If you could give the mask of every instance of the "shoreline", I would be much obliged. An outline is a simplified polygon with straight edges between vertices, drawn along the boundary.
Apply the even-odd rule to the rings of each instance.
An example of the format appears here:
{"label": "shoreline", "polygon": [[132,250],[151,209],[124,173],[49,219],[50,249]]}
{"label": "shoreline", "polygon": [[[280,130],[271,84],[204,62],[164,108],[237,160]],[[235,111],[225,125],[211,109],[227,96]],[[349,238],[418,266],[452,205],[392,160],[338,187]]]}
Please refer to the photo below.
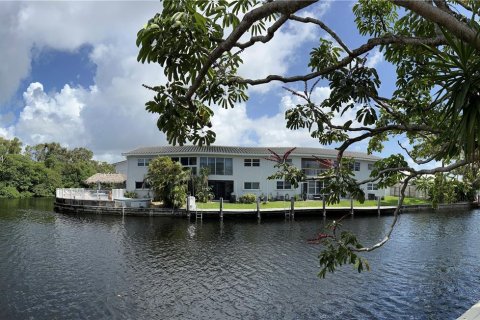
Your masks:
{"label": "shoreline", "polygon": [[[225,217],[240,218],[246,218],[283,217],[288,218],[296,216],[324,217],[333,216],[338,216],[348,214],[364,216],[369,215],[390,215],[394,213],[396,206],[364,207],[325,207],[327,208],[317,207],[277,208],[229,209],[205,209],[187,210],[186,208],[174,209],[160,208],[150,207],[146,208],[136,207],[115,207],[115,201],[60,199],[55,197],[54,208],[55,212],[67,214],[91,214],[125,216],[158,216],[179,217],[200,219],[207,218],[212,218],[221,219]],[[464,202],[459,203],[439,205],[436,210],[459,209],[470,209],[475,207],[477,203]],[[431,205],[403,205],[400,213],[427,211],[433,210]]]}

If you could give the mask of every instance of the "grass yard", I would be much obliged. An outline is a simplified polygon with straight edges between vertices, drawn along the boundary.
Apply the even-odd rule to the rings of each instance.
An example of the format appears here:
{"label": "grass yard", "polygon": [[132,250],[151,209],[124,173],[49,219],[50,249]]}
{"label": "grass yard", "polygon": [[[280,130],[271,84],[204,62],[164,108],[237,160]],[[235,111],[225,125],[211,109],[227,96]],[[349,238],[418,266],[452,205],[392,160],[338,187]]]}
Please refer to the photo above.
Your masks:
{"label": "grass yard", "polygon": [[[290,208],[290,201],[272,201],[265,203],[260,203],[260,209],[277,208]],[[256,203],[251,204],[235,203],[224,202],[224,209],[256,209]],[[307,201],[299,201],[295,202],[295,207],[322,207],[322,201],[314,200],[309,200]],[[404,205],[410,205],[429,204],[428,200],[416,198],[404,198]],[[395,206],[398,202],[398,197],[390,196],[386,196],[384,200],[380,202],[382,206]],[[199,209],[219,209],[219,202],[200,203],[196,202]],[[363,204],[356,201],[354,201],[354,207],[372,207],[377,206],[377,202],[372,200],[366,200]],[[350,207],[350,200],[341,200],[340,203],[326,206],[328,207]]]}

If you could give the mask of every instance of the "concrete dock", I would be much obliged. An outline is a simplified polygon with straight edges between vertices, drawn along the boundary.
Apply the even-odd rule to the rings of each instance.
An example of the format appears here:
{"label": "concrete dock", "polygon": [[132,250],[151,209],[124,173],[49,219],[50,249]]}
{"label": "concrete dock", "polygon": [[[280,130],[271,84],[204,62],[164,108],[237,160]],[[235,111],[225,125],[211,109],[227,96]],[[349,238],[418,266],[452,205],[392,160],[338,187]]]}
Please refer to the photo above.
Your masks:
{"label": "concrete dock", "polygon": [[480,320],[480,301],[468,310],[458,318],[456,319],[459,320]]}

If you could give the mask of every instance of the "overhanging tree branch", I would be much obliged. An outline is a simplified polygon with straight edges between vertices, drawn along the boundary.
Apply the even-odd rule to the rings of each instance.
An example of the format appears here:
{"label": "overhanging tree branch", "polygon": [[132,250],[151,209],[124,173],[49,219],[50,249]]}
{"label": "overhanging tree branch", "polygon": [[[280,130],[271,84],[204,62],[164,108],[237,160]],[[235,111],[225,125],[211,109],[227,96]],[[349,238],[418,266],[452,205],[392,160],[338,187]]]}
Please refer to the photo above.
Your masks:
{"label": "overhanging tree branch", "polygon": [[373,38],[367,41],[367,43],[351,51],[351,54],[341,60],[336,64],[325,68],[321,70],[304,75],[300,75],[288,77],[277,75],[270,75],[262,79],[245,79],[238,77],[234,78],[229,82],[234,82],[242,84],[246,84],[254,86],[256,85],[265,84],[274,81],[279,81],[284,83],[288,83],[302,81],[307,81],[330,73],[349,64],[355,59],[364,54],[370,51],[377,46],[384,45],[397,44],[420,45],[437,46],[445,44],[445,38],[441,36],[430,38],[409,37],[395,36],[387,36],[385,37]]}
{"label": "overhanging tree branch", "polygon": [[473,45],[476,49],[480,51],[480,39],[477,31],[473,29],[465,23],[457,19],[452,15],[445,11],[435,6],[430,1],[406,0],[389,0],[390,2],[410,10],[418,14],[426,19],[435,23],[445,28],[461,39]]}
{"label": "overhanging tree branch", "polygon": [[187,100],[190,100],[201,84],[205,76],[212,65],[223,53],[232,49],[243,34],[245,34],[252,25],[257,21],[263,19],[276,12],[282,13],[285,15],[289,15],[318,1],[319,0],[305,0],[303,1],[276,1],[267,3],[262,6],[247,13],[242,20],[233,30],[226,40],[218,45],[210,54],[200,70],[199,70],[198,75],[192,83],[185,96]]}

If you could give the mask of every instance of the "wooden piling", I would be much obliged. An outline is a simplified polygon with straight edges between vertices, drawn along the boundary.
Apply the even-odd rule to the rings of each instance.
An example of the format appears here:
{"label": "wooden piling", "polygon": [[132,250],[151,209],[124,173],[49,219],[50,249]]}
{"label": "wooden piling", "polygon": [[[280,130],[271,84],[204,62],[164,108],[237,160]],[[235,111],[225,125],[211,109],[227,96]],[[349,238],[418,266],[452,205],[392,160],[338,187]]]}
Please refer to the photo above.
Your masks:
{"label": "wooden piling", "polygon": [[378,212],[379,217],[381,213],[380,204],[381,197],[378,197],[378,207],[377,205],[378,211]]}
{"label": "wooden piling", "polygon": [[223,219],[223,199],[224,198],[220,197],[220,219],[224,220]]}
{"label": "wooden piling", "polygon": [[352,201],[350,201],[351,203],[351,215],[354,215],[353,198],[349,199]]}
{"label": "wooden piling", "polygon": [[293,196],[291,199],[291,202],[290,215],[293,219],[294,218],[295,210],[294,206],[295,200]]}
{"label": "wooden piling", "polygon": [[260,219],[261,219],[260,205],[260,201],[259,197],[257,197],[256,202],[257,218]]}
{"label": "wooden piling", "polygon": [[323,217],[326,217],[326,207],[325,196],[323,193],[322,198],[323,213]]}

